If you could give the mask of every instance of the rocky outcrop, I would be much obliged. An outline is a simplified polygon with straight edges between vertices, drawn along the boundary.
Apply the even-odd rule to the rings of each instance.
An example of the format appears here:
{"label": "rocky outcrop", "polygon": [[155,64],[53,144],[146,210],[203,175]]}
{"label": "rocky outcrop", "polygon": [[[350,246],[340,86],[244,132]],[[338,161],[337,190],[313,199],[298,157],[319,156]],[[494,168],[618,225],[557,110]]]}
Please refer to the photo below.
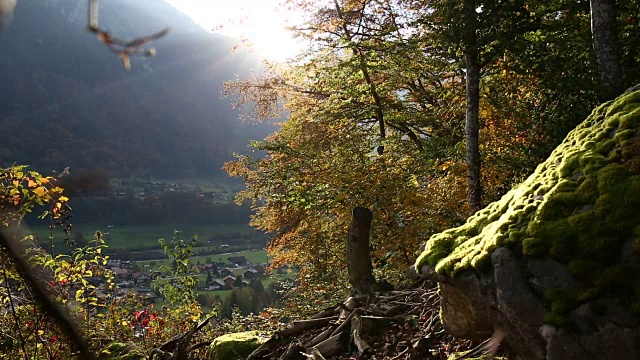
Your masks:
{"label": "rocky outcrop", "polygon": [[505,343],[522,359],[640,359],[640,225],[640,91],[631,89],[622,96],[597,108],[552,154],[526,181],[469,219],[465,225],[431,236],[416,264],[416,269],[422,276],[440,282],[441,319],[445,328],[454,336],[473,339],[489,337],[499,330],[506,334]]}

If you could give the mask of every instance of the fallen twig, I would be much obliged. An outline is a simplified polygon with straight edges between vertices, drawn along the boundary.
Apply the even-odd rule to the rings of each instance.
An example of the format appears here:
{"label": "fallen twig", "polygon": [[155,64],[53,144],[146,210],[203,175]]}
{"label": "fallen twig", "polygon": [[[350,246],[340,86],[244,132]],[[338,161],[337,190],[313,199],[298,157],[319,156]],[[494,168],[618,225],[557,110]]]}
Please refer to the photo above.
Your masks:
{"label": "fallen twig", "polygon": [[333,336],[340,332],[344,330],[344,329],[349,323],[351,319],[352,318],[357,314],[359,315],[362,311],[362,309],[358,308],[352,311],[347,317],[342,324],[339,325],[331,334],[331,336]]}

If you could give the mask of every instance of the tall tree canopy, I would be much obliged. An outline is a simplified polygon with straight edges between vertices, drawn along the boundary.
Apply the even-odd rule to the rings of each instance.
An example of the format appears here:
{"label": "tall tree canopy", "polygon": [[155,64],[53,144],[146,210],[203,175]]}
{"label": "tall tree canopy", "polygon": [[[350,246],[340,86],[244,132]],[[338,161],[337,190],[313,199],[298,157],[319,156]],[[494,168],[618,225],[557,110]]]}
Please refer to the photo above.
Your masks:
{"label": "tall tree canopy", "polygon": [[[252,225],[274,234],[268,249],[276,265],[286,263],[301,265],[300,279],[306,285],[346,285],[346,231],[352,207],[361,206],[371,209],[374,215],[371,236],[375,269],[385,269],[384,275],[394,279],[411,262],[420,242],[430,235],[463,221],[470,211],[497,198],[535,167],[597,101],[597,69],[591,41],[589,4],[582,1],[529,2],[523,1],[334,0],[322,3],[299,0],[286,2],[307,15],[305,24],[292,30],[310,43],[310,49],[285,65],[271,65],[269,73],[226,84],[226,95],[235,96],[239,107],[251,102],[254,119],[285,117],[280,130],[252,146],[267,153],[265,157],[240,156],[225,166],[229,174],[244,178],[248,189],[239,194],[238,201],[251,200],[255,211]],[[638,24],[624,20],[621,35],[622,62],[627,85],[640,80],[627,69],[640,63],[634,44]],[[477,108],[477,136],[468,133],[470,104]],[[630,0],[621,7],[620,16],[630,16],[639,4]],[[472,80],[477,88],[471,96],[465,88]],[[477,164],[477,179],[471,179],[469,170]],[[471,79],[470,67],[477,67],[477,79]],[[475,160],[468,157],[469,150],[475,154]]]}

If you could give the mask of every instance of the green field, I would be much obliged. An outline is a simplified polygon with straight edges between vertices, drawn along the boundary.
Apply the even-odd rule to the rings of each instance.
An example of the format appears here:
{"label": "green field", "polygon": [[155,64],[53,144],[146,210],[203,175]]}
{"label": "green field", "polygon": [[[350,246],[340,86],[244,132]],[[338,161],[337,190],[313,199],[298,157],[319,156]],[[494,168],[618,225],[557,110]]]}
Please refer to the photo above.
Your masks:
{"label": "green field", "polygon": [[[195,265],[199,264],[206,264],[209,260],[212,262],[218,262],[216,261],[227,262],[227,257],[238,256],[244,256],[249,261],[254,264],[259,264],[266,263],[268,259],[265,249],[259,249],[257,250],[250,250],[231,253],[216,254],[199,256],[194,256],[190,258],[191,263]],[[170,266],[171,260],[149,260],[147,261],[138,261],[137,264],[144,268],[146,264],[153,268],[156,268],[162,265]],[[238,269],[238,274],[245,271],[241,269]]]}
{"label": "green field", "polygon": [[254,264],[258,264],[265,263],[268,261],[267,255],[265,250],[261,249],[262,250],[250,250],[232,253],[217,254],[206,256],[197,256],[191,258],[192,263],[197,263],[198,260],[202,263],[205,263],[206,259],[210,258],[214,261],[222,261],[226,262],[228,257],[235,256],[243,256],[250,262]]}

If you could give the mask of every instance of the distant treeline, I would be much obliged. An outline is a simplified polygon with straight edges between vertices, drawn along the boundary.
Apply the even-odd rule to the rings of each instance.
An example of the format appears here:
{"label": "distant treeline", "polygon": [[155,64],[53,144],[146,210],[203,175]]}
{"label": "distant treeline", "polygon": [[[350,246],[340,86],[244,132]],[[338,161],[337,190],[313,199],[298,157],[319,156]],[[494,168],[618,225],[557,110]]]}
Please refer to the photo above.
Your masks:
{"label": "distant treeline", "polygon": [[71,206],[79,211],[74,212],[73,221],[77,223],[101,223],[108,222],[117,225],[150,225],[164,223],[203,225],[239,223],[247,224],[251,211],[248,205],[239,206],[232,202],[222,203],[217,203],[210,200],[193,191],[176,191],[141,197],[130,195],[123,196],[87,197],[71,198]]}
{"label": "distant treeline", "polygon": [[[211,225],[221,224],[248,223],[251,211],[249,205],[238,206],[230,199],[222,201],[213,198],[211,194],[192,189],[176,189],[153,192],[149,191],[143,194],[114,188],[111,184],[109,175],[102,169],[93,169],[89,170],[72,171],[71,175],[60,178],[58,185],[64,189],[64,194],[71,199],[69,203],[74,210],[72,223],[107,223],[115,225],[141,225],[172,224]],[[38,216],[40,211],[34,211],[33,215],[27,218]]]}

